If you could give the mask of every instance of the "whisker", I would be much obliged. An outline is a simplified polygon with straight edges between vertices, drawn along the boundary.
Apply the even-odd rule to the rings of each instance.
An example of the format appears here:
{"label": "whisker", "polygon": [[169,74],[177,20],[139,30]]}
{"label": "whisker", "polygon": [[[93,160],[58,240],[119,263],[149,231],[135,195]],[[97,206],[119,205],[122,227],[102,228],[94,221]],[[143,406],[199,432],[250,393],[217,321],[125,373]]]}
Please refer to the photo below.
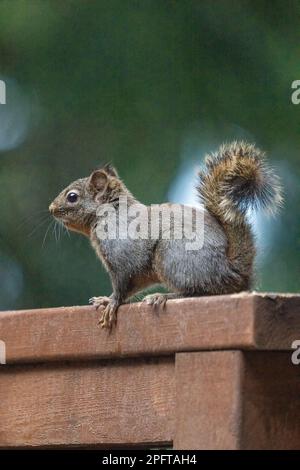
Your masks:
{"label": "whisker", "polygon": [[30,214],[25,216],[21,218],[21,223],[22,223],[28,219],[42,215],[46,214],[46,212],[49,216],[49,211],[44,209],[36,211],[30,213]]}
{"label": "whisker", "polygon": [[42,248],[43,248],[48,234],[49,230],[54,222],[54,220],[51,220],[45,233],[45,234],[42,244]]}
{"label": "whisker", "polygon": [[16,230],[21,230],[26,224],[30,224],[31,227],[33,225],[32,222],[33,221],[35,222],[34,225],[36,225],[36,222],[39,224],[44,221],[49,217],[49,214],[45,214],[38,216],[34,215],[36,214],[31,214],[22,222],[16,227]]}
{"label": "whisker", "polygon": [[29,238],[48,221],[48,215],[47,218],[44,219],[34,227],[34,229],[27,235]]}
{"label": "whisker", "polygon": [[38,215],[39,216],[43,215],[47,213],[49,216],[49,211],[44,209],[42,210],[34,211],[29,214],[25,216],[20,219],[21,223],[22,223],[27,220],[34,217],[35,219]]}
{"label": "whisker", "polygon": [[58,225],[58,236],[59,242],[61,239],[61,233],[62,227],[60,222]]}
{"label": "whisker", "polygon": [[53,231],[55,239],[56,244],[58,240],[57,239],[57,222],[54,218],[54,224]]}
{"label": "whisker", "polygon": [[67,234],[70,239],[70,235],[69,231],[63,223],[61,223],[62,235],[65,233]]}
{"label": "whisker", "polygon": [[64,228],[63,224],[59,224],[60,239],[62,237],[64,232]]}
{"label": "whisker", "polygon": [[69,231],[67,228],[67,227],[64,226],[65,230],[65,231],[67,234],[70,239],[71,237]]}

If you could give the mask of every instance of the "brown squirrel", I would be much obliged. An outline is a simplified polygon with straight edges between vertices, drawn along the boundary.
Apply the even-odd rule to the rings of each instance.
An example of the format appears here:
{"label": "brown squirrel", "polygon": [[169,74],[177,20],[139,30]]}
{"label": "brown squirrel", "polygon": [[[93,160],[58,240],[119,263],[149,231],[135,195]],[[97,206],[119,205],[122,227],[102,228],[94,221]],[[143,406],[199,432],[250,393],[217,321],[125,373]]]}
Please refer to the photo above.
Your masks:
{"label": "brown squirrel", "polygon": [[[110,207],[115,210],[114,221],[119,226],[123,223],[118,213],[121,199],[126,200],[128,210],[137,205],[143,213],[142,220],[151,215],[150,208],[138,202],[122,182],[114,168],[108,164],[92,173],[89,177],[76,180],[61,192],[51,204],[49,208],[51,214],[68,228],[86,235],[110,275],[113,291],[110,297],[94,297],[89,301],[98,308],[103,307],[100,326],[110,328],[115,322],[118,307],[133,295],[151,285],[159,283],[167,287],[172,292],[147,295],[144,300],[152,306],[165,305],[167,300],[182,297],[236,293],[250,288],[252,279],[255,250],[254,238],[247,217],[248,208],[263,208],[273,212],[282,204],[282,194],[280,182],[271,168],[267,165],[264,153],[251,144],[240,142],[220,146],[217,153],[211,154],[206,157],[204,170],[199,173],[199,183],[197,188],[202,206],[193,209],[193,216],[201,214],[203,232],[202,247],[195,250],[186,250],[187,238],[167,238],[161,226],[156,237],[135,238],[120,236],[120,231],[116,230],[111,234],[113,224],[109,224],[109,209],[104,213],[100,209]],[[187,206],[179,205],[172,205],[172,210],[183,210]],[[127,229],[134,219],[132,215],[125,222]],[[104,227],[103,233],[107,236],[99,236],[99,229]],[[161,204],[160,209],[167,209],[169,204]],[[190,225],[195,228],[194,218]],[[174,215],[170,219],[174,226]],[[156,222],[161,221],[158,213]]]}

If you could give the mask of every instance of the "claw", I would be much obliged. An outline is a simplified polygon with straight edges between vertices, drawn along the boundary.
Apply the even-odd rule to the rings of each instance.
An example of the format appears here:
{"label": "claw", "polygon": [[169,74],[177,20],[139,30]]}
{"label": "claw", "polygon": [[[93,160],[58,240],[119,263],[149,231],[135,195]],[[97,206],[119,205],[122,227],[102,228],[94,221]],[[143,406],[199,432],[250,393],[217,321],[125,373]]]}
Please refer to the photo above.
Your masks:
{"label": "claw", "polygon": [[97,310],[100,306],[106,307],[109,304],[110,300],[110,298],[105,296],[102,296],[98,297],[93,297],[89,299],[89,304],[91,304],[95,306]]}
{"label": "claw", "polygon": [[161,306],[164,310],[167,300],[167,296],[163,294],[158,293],[156,294],[151,294],[146,296],[143,300],[146,304],[153,306],[155,308]]}
{"label": "claw", "polygon": [[102,328],[107,328],[111,330],[117,319],[117,311],[119,304],[116,300],[111,297],[103,296],[98,297],[93,297],[89,299],[89,303],[95,306],[97,311],[101,306],[103,308],[101,316],[98,323]]}
{"label": "claw", "polygon": [[113,303],[109,303],[104,309],[98,323],[102,328],[107,328],[111,330],[112,328],[116,322],[117,316],[117,310],[118,306],[117,305]]}

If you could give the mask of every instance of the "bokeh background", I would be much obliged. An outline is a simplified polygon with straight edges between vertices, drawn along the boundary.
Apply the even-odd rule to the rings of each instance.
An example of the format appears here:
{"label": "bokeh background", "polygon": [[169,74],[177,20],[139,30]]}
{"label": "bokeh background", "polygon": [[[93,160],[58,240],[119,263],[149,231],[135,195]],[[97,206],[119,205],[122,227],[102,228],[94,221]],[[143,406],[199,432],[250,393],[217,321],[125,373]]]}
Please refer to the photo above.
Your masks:
{"label": "bokeh background", "polygon": [[6,105],[0,105],[0,309],[85,304],[90,296],[110,293],[110,281],[85,238],[75,234],[56,234],[46,209],[54,196],[73,179],[87,175],[101,163],[109,161],[114,164],[133,193],[144,203],[155,203],[167,200],[189,202],[194,200],[193,186],[196,171],[206,151],[214,150],[222,142],[242,138],[255,142],[267,151],[283,180],[286,196],[285,206],[279,217],[269,221],[263,214],[253,218],[259,246],[256,290],[300,291],[300,240],[299,193],[300,107],[291,103],[291,82],[300,78],[299,57],[300,33],[300,1],[129,0],[67,1],[43,0],[2,0],[0,4],[0,78],[6,82]]}

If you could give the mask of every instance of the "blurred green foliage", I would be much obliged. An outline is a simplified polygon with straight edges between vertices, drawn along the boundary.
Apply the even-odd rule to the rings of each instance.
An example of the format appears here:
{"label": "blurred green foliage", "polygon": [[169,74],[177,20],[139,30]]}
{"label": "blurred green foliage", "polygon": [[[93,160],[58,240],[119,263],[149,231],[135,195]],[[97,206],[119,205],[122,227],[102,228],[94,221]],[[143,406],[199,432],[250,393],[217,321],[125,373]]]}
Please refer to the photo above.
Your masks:
{"label": "blurred green foliage", "polygon": [[69,181],[86,175],[104,161],[112,161],[133,193],[143,202],[154,203],[165,199],[170,186],[186,157],[183,148],[188,136],[198,134],[197,139],[213,149],[225,140],[247,135],[268,151],[270,158],[279,163],[286,190],[286,205],[273,229],[273,235],[256,285],[260,290],[299,291],[300,277],[299,159],[300,141],[300,106],[291,104],[291,82],[300,78],[299,59],[300,33],[300,5],[299,1],[193,0],[101,0],[95,1],[23,0],[1,0],[0,5],[0,78],[8,76],[7,101],[10,97],[9,80],[14,80],[27,98],[30,129],[22,143],[0,153],[0,308],[22,308],[86,303],[89,296],[110,293],[109,280],[85,238],[75,234],[65,235],[57,242],[51,228],[43,243],[47,222],[39,225],[51,200]]}

